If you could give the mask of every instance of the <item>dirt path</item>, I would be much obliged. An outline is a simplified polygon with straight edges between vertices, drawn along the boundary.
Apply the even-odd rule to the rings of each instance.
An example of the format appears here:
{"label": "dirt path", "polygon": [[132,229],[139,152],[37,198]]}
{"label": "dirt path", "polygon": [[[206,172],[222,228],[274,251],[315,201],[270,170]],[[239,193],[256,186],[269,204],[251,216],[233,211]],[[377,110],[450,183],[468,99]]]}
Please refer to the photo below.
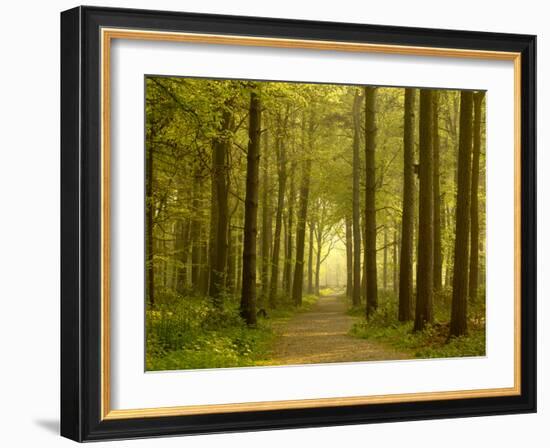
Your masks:
{"label": "dirt path", "polygon": [[275,347],[273,358],[270,364],[279,365],[361,361],[403,359],[411,358],[411,356],[379,343],[353,337],[348,335],[349,330],[357,319],[346,314],[346,306],[343,300],[335,296],[320,297],[310,311],[298,314],[289,320],[275,325],[275,332],[279,335]]}

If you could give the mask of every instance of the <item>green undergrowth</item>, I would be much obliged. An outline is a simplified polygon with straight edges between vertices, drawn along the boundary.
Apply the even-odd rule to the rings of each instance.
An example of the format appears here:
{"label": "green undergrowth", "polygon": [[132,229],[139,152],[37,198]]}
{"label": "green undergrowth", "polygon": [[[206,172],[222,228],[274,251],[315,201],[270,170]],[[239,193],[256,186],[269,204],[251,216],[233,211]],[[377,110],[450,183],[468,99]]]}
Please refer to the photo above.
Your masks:
{"label": "green undergrowth", "polygon": [[177,370],[252,366],[267,364],[270,359],[275,336],[272,324],[292,317],[295,313],[309,310],[318,298],[314,296],[304,296],[302,306],[297,308],[290,301],[280,298],[278,307],[274,309],[265,308],[266,316],[259,316],[257,325],[253,328],[247,327],[239,315],[239,298],[231,295],[224,295],[221,306],[215,306],[209,298],[188,295],[184,296],[169,292],[163,294],[153,310],[146,310],[146,370]]}
{"label": "green undergrowth", "polygon": [[[485,307],[484,300],[480,300],[475,304],[469,304],[468,335],[449,339],[450,296],[451,291],[445,290],[434,297],[434,323],[421,332],[413,332],[413,322],[399,322],[397,318],[398,314],[398,308],[397,299],[391,291],[379,291],[379,306],[376,312],[368,320],[362,319],[354,324],[350,331],[351,335],[388,344],[417,358],[436,358],[484,356],[486,352],[485,323]],[[366,308],[362,307],[349,308],[348,314],[355,316],[364,316]]]}

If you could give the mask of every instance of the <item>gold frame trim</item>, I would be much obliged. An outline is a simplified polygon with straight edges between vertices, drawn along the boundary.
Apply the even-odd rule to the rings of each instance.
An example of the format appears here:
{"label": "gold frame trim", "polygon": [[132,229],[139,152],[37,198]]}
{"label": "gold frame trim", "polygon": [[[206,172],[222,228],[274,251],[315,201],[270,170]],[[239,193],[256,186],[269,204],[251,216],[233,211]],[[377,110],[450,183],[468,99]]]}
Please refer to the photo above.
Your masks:
{"label": "gold frame trim", "polygon": [[[521,291],[521,130],[521,53],[460,49],[308,40],[168,32],[147,31],[127,29],[101,28],[101,208],[102,212],[101,221],[101,292],[101,419],[106,420],[235,412],[268,410],[301,409],[321,407],[437,400],[511,396],[521,394],[521,340],[520,303]],[[500,60],[514,61],[514,253],[515,257],[514,268],[514,387],[504,388],[364,396],[255,402],[208,405],[196,405],[115,410],[110,408],[110,202],[110,49],[112,39],[123,39],[264,47],[308,49],[326,51],[362,52],[405,55]]]}

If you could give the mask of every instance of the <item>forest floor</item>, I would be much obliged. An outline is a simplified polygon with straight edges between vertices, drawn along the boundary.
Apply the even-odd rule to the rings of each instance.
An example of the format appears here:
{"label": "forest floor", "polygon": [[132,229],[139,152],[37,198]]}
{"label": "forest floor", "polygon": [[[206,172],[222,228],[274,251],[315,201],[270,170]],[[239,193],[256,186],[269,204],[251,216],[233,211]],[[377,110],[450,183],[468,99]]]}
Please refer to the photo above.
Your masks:
{"label": "forest floor", "polygon": [[271,365],[287,365],[320,363],[407,359],[412,358],[413,354],[398,350],[386,344],[354,337],[349,334],[350,329],[359,318],[347,314],[347,305],[344,298],[334,295],[320,297],[314,305],[308,311],[294,315],[293,317],[275,322],[273,328],[276,334],[273,353],[270,360],[264,364]]}

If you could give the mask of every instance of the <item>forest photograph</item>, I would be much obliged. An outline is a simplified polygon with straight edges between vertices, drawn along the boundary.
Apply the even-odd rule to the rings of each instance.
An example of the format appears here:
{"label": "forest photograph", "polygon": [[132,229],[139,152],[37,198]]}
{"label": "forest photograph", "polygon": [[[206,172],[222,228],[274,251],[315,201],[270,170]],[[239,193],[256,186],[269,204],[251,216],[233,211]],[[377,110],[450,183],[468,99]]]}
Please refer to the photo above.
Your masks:
{"label": "forest photograph", "polygon": [[145,369],[152,371],[486,356],[486,91],[157,76],[145,76]]}

